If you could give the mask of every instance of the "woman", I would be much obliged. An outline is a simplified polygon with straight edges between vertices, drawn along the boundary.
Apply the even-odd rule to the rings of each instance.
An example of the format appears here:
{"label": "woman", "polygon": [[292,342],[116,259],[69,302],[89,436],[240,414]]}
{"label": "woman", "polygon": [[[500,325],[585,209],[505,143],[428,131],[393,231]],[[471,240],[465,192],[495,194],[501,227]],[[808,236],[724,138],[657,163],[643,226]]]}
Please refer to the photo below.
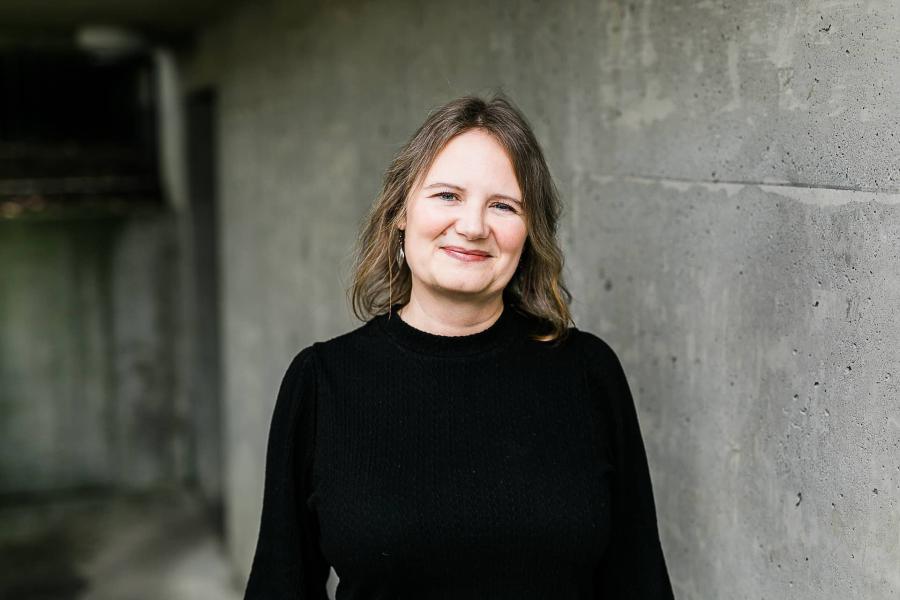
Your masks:
{"label": "woman", "polygon": [[261,525],[245,599],[326,598],[325,585],[331,565],[339,578],[338,600],[411,599],[668,599],[673,597],[658,533],[650,476],[634,405],[620,362],[611,347],[593,334],[570,327],[569,294],[561,280],[562,256],[555,236],[560,203],[541,150],[524,117],[506,100],[462,97],[434,111],[394,159],[359,238],[355,276],[350,293],[355,314],[367,323],[346,334],[302,349],[290,363],[278,393],[269,435]]}

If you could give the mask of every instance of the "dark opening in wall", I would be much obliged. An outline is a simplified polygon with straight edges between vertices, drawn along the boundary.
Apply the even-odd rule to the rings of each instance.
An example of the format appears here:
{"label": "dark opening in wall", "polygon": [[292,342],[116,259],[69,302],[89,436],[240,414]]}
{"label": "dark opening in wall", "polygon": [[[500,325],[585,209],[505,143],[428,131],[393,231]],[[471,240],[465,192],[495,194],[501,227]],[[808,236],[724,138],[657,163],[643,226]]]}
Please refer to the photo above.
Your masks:
{"label": "dark opening in wall", "polygon": [[31,47],[0,47],[0,217],[45,216],[91,212],[127,212],[140,206],[161,206],[157,164],[155,85],[154,65],[150,55],[138,54],[115,60],[100,60],[74,47]]}

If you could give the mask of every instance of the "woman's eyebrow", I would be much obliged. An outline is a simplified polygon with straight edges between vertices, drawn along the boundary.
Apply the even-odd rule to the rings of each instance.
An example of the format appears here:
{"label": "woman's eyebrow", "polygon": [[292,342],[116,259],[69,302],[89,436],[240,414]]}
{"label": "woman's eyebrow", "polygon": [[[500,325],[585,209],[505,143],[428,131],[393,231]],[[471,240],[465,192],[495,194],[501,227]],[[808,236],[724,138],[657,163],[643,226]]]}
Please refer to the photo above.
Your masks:
{"label": "woman's eyebrow", "polygon": [[464,191],[464,188],[453,184],[440,182],[436,182],[425,186],[424,190],[425,189],[440,187],[447,187],[455,189],[460,191]]}
{"label": "woman's eyebrow", "polygon": [[[460,191],[466,191],[463,187],[453,184],[441,182],[437,182],[427,185],[422,189],[428,189],[440,187],[445,187],[453,189]],[[521,205],[521,201],[513,197],[502,194],[492,194],[490,198],[498,198],[513,202],[517,204]]]}

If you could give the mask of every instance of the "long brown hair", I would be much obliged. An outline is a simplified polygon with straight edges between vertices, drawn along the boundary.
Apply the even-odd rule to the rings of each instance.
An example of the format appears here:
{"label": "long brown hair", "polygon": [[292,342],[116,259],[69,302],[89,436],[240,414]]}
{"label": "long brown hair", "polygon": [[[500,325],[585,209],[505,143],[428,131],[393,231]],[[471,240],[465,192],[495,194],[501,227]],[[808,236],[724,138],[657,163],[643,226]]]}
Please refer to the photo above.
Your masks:
{"label": "long brown hair", "polygon": [[474,96],[464,96],[453,100],[434,110],[394,158],[384,175],[382,188],[361,228],[356,245],[353,280],[348,292],[353,312],[361,321],[391,310],[392,304],[409,302],[412,281],[410,270],[405,260],[401,267],[396,261],[400,235],[397,225],[405,213],[407,198],[420,177],[425,174],[438,154],[453,137],[472,129],[480,129],[492,135],[504,148],[510,157],[523,197],[527,236],[517,270],[503,292],[505,302],[542,322],[546,331],[535,338],[543,341],[562,340],[572,320],[569,307],[572,298],[562,278],[563,256],[556,237],[561,202],[541,149],[526,119],[510,100],[500,94],[487,100]]}

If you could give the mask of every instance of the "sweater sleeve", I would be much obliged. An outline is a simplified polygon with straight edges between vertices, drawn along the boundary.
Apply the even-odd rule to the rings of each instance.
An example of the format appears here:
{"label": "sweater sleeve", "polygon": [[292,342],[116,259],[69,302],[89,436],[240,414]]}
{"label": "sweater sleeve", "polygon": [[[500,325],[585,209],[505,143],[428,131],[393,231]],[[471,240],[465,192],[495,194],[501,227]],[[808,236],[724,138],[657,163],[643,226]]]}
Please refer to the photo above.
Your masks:
{"label": "sweater sleeve", "polygon": [[595,598],[599,600],[672,600],[674,597],[659,536],[650,472],[634,403],[626,377],[618,357],[607,343],[595,335],[585,333],[587,347],[583,351],[590,364],[589,371],[601,404],[600,414],[604,415],[607,439],[611,442],[611,460],[613,464],[611,532],[605,556],[595,570],[594,576]]}
{"label": "sweater sleeve", "polygon": [[244,598],[248,600],[327,600],[325,585],[330,568],[320,551],[317,519],[305,503],[309,493],[309,478],[314,446],[316,390],[314,346],[308,346],[295,356],[284,374],[276,399],[268,435],[262,508],[258,539]]}

